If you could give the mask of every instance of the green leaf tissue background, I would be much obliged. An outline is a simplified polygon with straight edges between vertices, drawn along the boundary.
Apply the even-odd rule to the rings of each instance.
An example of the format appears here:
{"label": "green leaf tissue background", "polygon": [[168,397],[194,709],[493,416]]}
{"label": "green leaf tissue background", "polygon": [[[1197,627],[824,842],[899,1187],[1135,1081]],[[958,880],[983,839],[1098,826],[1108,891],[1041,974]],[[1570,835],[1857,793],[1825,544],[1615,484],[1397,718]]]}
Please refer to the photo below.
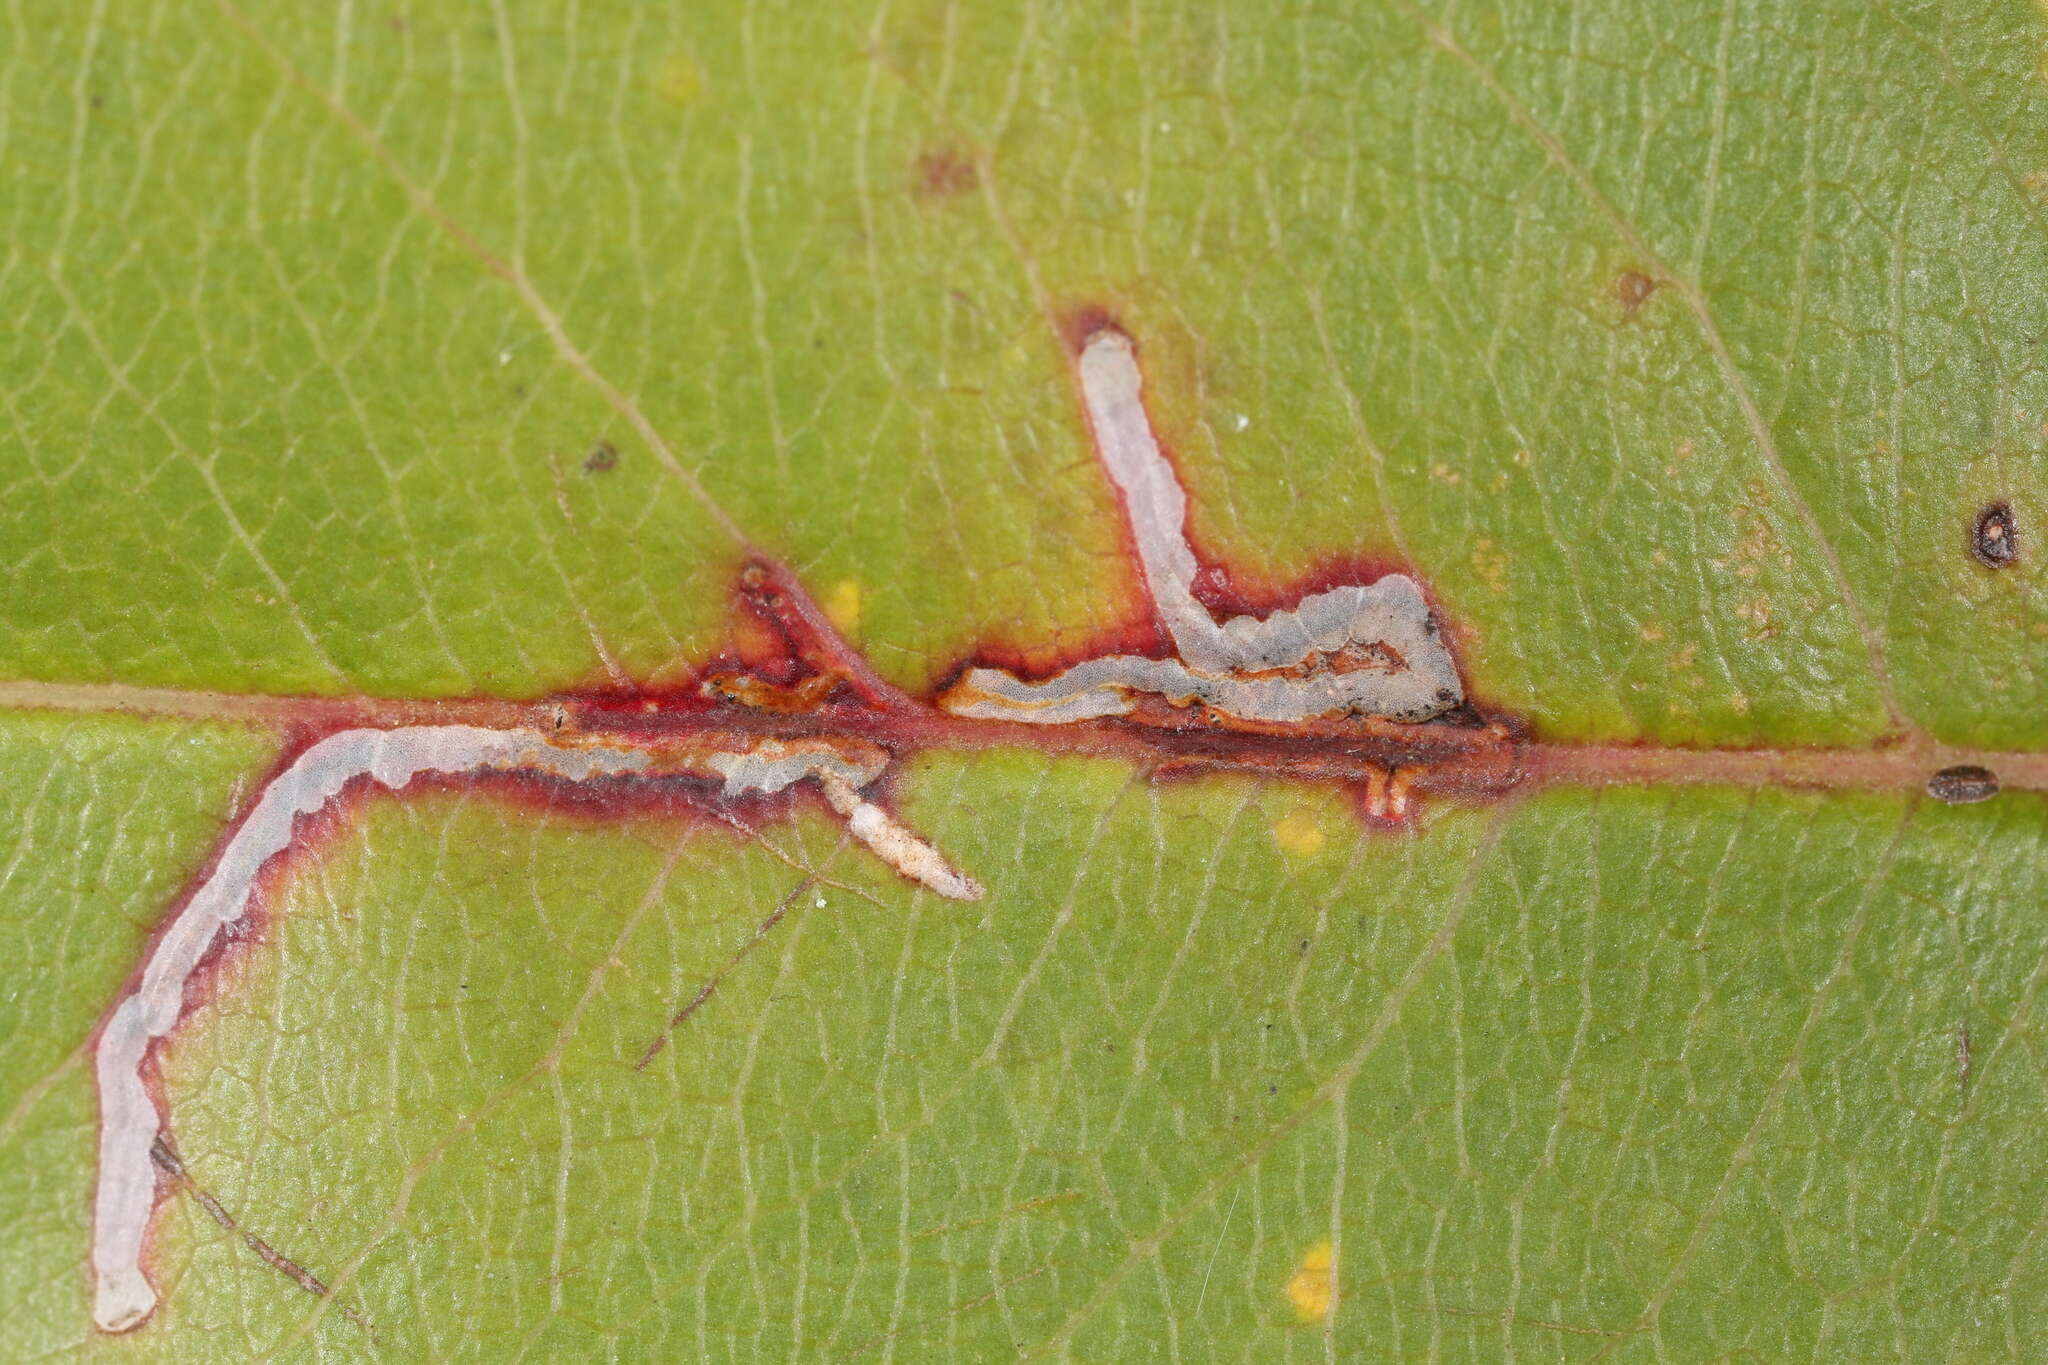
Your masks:
{"label": "green leaf tissue background", "polygon": [[[1133,619],[1125,529],[1076,404],[1059,317],[1105,306],[1144,346],[1150,407],[1188,479],[1195,540],[1242,582],[1284,587],[1343,555],[1412,566],[1441,605],[1473,695],[1551,743],[1928,754],[2048,749],[2048,89],[2043,16],[2029,4],[1317,0],[693,5],[28,3],[0,17],[0,1013],[0,1356],[10,1360],[2035,1361],[2048,1354],[2047,808],[2036,790],[1948,808],[1912,786],[1554,785],[1486,805],[1430,801],[1409,832],[1366,829],[1345,791],[1250,774],[1179,778],[1030,745],[920,752],[891,792],[904,817],[989,888],[977,906],[938,901],[849,844],[821,806],[758,827],[524,804],[460,787],[362,798],[267,893],[261,929],[161,1053],[162,1088],[193,1185],[333,1293],[314,1296],[179,1191],[159,1211],[149,1261],[164,1303],[131,1334],[92,1328],[87,1267],[96,1114],[88,1041],[162,916],[288,744],[283,697],[504,698],[680,682],[728,638],[732,578],[749,544],[786,562],[885,678],[921,695],[984,647],[1052,662]],[[1969,556],[1971,519],[1992,501],[2011,505],[2022,555],[1996,571]],[[709,981],[717,987],[643,1070],[647,1045]]]}

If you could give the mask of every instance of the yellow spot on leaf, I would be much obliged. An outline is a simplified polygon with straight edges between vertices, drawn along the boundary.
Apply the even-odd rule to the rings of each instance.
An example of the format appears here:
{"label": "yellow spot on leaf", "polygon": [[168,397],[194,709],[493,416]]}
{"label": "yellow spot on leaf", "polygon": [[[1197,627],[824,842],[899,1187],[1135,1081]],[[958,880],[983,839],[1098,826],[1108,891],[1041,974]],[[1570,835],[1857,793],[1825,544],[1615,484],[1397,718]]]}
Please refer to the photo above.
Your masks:
{"label": "yellow spot on leaf", "polygon": [[1297,807],[1272,825],[1274,839],[1280,848],[1290,853],[1305,857],[1314,855],[1324,846],[1325,837],[1313,813],[1305,807]]}
{"label": "yellow spot on leaf", "polygon": [[1779,628],[1773,616],[1769,599],[1759,598],[1753,601],[1740,604],[1736,609],[1736,616],[1750,624],[1751,628],[1746,634],[1752,641],[1773,638],[1779,633]]}
{"label": "yellow spot on leaf", "polygon": [[826,614],[835,628],[843,635],[851,636],[857,633],[860,624],[862,591],[860,582],[855,579],[846,579],[833,584],[823,605]]}
{"label": "yellow spot on leaf", "polygon": [[654,83],[656,92],[662,99],[678,107],[686,107],[697,102],[704,95],[706,83],[703,70],[690,57],[680,54],[672,54],[663,59],[656,71]]}
{"label": "yellow spot on leaf", "polygon": [[1470,557],[1471,568],[1476,576],[1484,582],[1489,589],[1498,594],[1506,589],[1507,558],[1490,538],[1481,538],[1476,542]]}
{"label": "yellow spot on leaf", "polygon": [[1639,625],[1638,632],[1641,639],[1646,642],[1655,642],[1662,641],[1665,637],[1664,631],[1655,624],[1645,622]]}
{"label": "yellow spot on leaf", "polygon": [[1309,1247],[1286,1286],[1286,1295],[1303,1322],[1327,1319],[1334,1296],[1333,1270],[1333,1247],[1331,1241],[1323,1240]]}

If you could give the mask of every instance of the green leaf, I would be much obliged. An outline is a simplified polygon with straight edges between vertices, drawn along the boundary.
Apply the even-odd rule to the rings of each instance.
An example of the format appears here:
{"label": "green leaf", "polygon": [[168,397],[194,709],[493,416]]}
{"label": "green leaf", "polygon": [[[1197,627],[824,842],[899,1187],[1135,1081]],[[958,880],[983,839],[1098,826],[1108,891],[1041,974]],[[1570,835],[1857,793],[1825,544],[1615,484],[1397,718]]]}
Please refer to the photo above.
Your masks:
{"label": "green leaf", "polygon": [[[2039,1359],[2048,1349],[2041,1042],[2048,766],[2048,412],[2044,24],[2027,4],[1840,7],[1773,0],[1689,14],[1639,4],[947,6],[249,8],[222,2],[0,18],[0,279],[12,320],[0,346],[0,981],[0,1356],[225,1359]],[[882,676],[922,698],[979,652],[1050,668],[1147,625],[1151,612],[1080,410],[1062,328],[1081,309],[1106,308],[1142,347],[1149,408],[1189,487],[1195,544],[1245,594],[1284,603],[1313,575],[1403,566],[1431,586],[1475,699],[1539,741],[1505,799],[1428,797],[1410,830],[1367,828],[1354,792],[1277,773],[1166,771],[1032,731],[904,753],[887,801],[989,893],[974,907],[939,900],[889,871],[815,798],[725,821],[463,782],[343,800],[283,868],[155,1064],[185,1182],[167,1181],[147,1261],[163,1304],[129,1334],[92,1327],[93,1034],[171,908],[308,727],[433,715],[432,705],[681,687],[735,638],[734,575],[753,550],[785,562]],[[1997,799],[1950,809],[1919,794],[1927,773],[2005,750]],[[1997,570],[1970,556],[1971,523],[1989,502],[2011,505],[2021,555]],[[1790,784],[1740,753],[1810,749]],[[1621,754],[1677,781],[1619,782]]]}

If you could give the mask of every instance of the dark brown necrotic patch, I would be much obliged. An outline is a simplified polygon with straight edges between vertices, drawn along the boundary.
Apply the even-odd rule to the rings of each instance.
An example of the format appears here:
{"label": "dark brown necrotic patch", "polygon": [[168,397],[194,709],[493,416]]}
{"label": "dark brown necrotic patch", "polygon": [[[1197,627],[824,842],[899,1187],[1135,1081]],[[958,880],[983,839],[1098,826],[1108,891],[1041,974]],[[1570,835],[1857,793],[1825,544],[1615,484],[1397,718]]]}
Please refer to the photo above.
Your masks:
{"label": "dark brown necrotic patch", "polygon": [[1997,795],[2000,789],[1997,777],[1989,769],[1975,765],[1959,765],[1942,769],[1929,778],[1926,789],[1929,796],[1946,804],[1957,805],[1985,801]]}
{"label": "dark brown necrotic patch", "polygon": [[1972,533],[1972,551],[1980,562],[1991,568],[2003,568],[2013,563],[2019,555],[2015,521],[2010,505],[1998,501],[1983,508],[1976,517]]}

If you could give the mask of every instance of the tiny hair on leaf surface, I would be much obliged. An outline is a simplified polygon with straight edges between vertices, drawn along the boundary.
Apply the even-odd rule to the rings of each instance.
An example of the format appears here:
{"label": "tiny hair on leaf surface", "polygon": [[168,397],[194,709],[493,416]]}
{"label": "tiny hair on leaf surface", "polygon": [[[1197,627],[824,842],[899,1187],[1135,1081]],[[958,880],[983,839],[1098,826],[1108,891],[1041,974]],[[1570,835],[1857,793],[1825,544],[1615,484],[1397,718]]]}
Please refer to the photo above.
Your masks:
{"label": "tiny hair on leaf surface", "polygon": [[221,2],[128,24],[54,11],[0,52],[11,327],[1,341],[0,870],[0,1358],[122,1353],[179,1360],[2041,1359],[2048,1351],[2040,906],[2048,901],[2048,602],[2035,541],[2048,485],[2046,17],[2026,3],[1673,11],[1646,5],[934,6],[370,12]]}

